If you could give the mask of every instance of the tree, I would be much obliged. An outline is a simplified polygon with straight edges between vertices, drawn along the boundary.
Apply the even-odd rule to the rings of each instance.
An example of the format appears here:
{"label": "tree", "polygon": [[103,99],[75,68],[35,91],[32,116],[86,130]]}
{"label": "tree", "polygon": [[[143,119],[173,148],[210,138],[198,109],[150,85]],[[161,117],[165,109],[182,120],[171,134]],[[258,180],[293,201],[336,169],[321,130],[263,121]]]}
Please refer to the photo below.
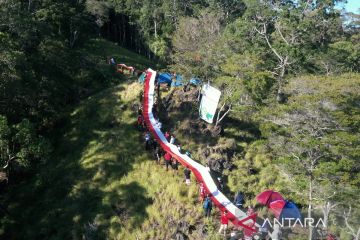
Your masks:
{"label": "tree", "polygon": [[220,102],[221,106],[218,110],[215,125],[216,126],[229,114],[232,109],[233,105],[237,103],[237,101],[236,101],[239,97],[239,93],[240,93],[234,84],[235,83],[232,78],[225,77],[221,77],[217,79],[216,78],[215,83],[219,81],[223,84],[219,87],[222,93]]}
{"label": "tree", "polygon": [[174,52],[172,56],[173,62],[173,69],[178,71],[185,75],[192,77],[199,77],[204,79],[204,81],[210,80],[214,75],[218,67],[217,62],[217,52],[214,51],[215,45],[220,37],[222,28],[221,24],[222,14],[217,12],[212,12],[208,10],[204,10],[198,18],[189,17],[180,19],[179,25],[174,35],[172,42],[174,48]]}
{"label": "tree", "polygon": [[251,105],[260,104],[268,98],[268,94],[274,83],[274,79],[270,73],[264,70],[262,66],[263,62],[256,57],[256,56],[249,53],[243,54],[235,54],[223,60],[224,63],[220,65],[221,76],[217,77],[214,81],[215,85],[219,86],[222,92],[221,102],[221,106],[218,112],[217,117],[216,125],[222,121],[225,117],[234,107],[238,107],[244,105]]}
{"label": "tree", "polygon": [[[283,159],[282,163],[283,171],[293,176],[297,188],[307,192],[308,218],[313,216],[314,205],[318,204],[322,209],[326,222],[331,209],[338,205],[335,199],[339,197],[340,192],[335,192],[339,185],[345,183],[340,180],[346,175],[346,171],[343,167],[341,161],[338,161],[339,157],[332,148],[333,140],[332,142],[330,135],[347,130],[342,127],[328,114],[318,109],[314,110],[309,107],[304,107],[301,111],[297,110],[286,114],[281,118],[274,118],[269,121],[284,128],[285,132],[280,135],[283,137],[273,136],[271,142],[273,147]],[[310,225],[309,230],[309,240],[313,238],[313,229]],[[341,142],[342,138],[335,141]]]}
{"label": "tree", "polygon": [[277,100],[282,103],[285,100],[283,91],[286,83],[286,77],[291,74],[298,74],[304,72],[313,72],[315,68],[323,67],[323,63],[315,62],[313,60],[319,52],[325,53],[329,45],[343,35],[341,23],[340,12],[335,9],[335,3],[328,1],[317,1],[316,3],[311,1],[261,1],[249,0],[245,1],[246,10],[242,17],[227,26],[225,33],[227,40],[227,47],[230,47],[229,56],[234,52],[242,55],[249,52],[255,55],[265,63],[265,69],[273,74],[276,79]]}
{"label": "tree", "polygon": [[[345,226],[347,230],[347,233],[351,236],[353,240],[359,240],[360,238],[360,226],[352,225],[351,220],[350,220],[352,216],[353,212],[351,211],[353,210],[351,206],[349,206],[348,211],[344,211],[343,213],[343,217],[345,222]],[[355,224],[357,224],[356,222]]]}
{"label": "tree", "polygon": [[345,25],[345,31],[350,33],[350,35],[354,35],[359,33],[360,31],[360,14],[353,13],[349,12],[351,13],[345,13],[344,15],[344,19],[343,21]]}
{"label": "tree", "polygon": [[45,162],[51,150],[50,143],[42,137],[37,135],[33,125],[26,119],[19,123],[13,126],[9,125],[7,120],[4,116],[0,116],[0,154],[1,168],[7,173],[7,182],[9,180],[11,173],[22,172],[29,170],[33,164],[34,165]]}
{"label": "tree", "polygon": [[235,0],[212,0],[208,0],[210,7],[219,10],[224,13],[224,18],[227,22],[231,22],[235,19],[239,17],[245,12],[246,8],[246,7],[243,1]]}
{"label": "tree", "polygon": [[110,6],[111,6],[109,2],[104,1],[92,0],[87,0],[85,4],[86,4],[86,11],[90,13],[91,15],[95,17],[95,22],[98,27],[98,32],[100,35],[100,29],[109,19]]}
{"label": "tree", "polygon": [[334,62],[335,60],[335,66],[332,68],[336,68],[341,70],[339,71],[343,71],[358,72],[360,69],[359,70],[360,62],[360,44],[359,42],[360,38],[360,34],[356,34],[358,35],[353,35],[349,40],[345,40],[336,42],[330,45],[329,50],[329,58],[331,58]]}

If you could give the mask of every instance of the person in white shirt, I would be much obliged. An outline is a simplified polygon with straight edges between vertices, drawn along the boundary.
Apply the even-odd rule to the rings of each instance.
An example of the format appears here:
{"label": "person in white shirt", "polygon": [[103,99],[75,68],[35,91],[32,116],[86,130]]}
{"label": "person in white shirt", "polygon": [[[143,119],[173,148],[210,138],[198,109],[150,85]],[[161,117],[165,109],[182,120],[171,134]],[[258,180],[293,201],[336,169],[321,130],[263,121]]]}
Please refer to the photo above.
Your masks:
{"label": "person in white shirt", "polygon": [[281,235],[282,233],[280,229],[280,226],[278,224],[274,224],[274,231],[272,233],[268,232],[269,235],[272,240],[279,240],[281,239]]}
{"label": "person in white shirt", "polygon": [[170,144],[174,144],[175,142],[175,137],[171,135],[170,142]]}
{"label": "person in white shirt", "polygon": [[150,149],[150,146],[151,136],[149,132],[146,132],[144,136],[145,142],[145,149],[148,150]]}
{"label": "person in white shirt", "polygon": [[115,59],[112,57],[110,59],[110,64],[112,65],[116,65]]}

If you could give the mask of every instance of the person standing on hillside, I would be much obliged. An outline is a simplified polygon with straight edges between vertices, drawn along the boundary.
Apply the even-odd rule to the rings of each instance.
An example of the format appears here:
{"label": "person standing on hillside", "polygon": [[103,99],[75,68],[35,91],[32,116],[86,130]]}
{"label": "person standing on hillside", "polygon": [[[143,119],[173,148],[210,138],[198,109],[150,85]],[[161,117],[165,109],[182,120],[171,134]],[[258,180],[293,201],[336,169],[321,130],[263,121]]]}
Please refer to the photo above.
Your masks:
{"label": "person standing on hillside", "polygon": [[175,137],[172,135],[171,134],[170,140],[170,144],[174,144],[175,142]]}
{"label": "person standing on hillside", "polygon": [[177,148],[179,152],[180,154],[182,150],[180,145],[178,143]]}
{"label": "person standing on hillside", "polygon": [[276,224],[275,223],[273,229],[275,230],[271,233],[272,232],[268,232],[268,234],[272,240],[280,240],[281,238],[282,233],[280,229],[280,225]]}
{"label": "person standing on hillside", "polygon": [[221,225],[218,233],[221,234],[223,230],[224,233],[224,237],[226,235],[226,231],[228,227],[228,224],[229,220],[227,215],[228,211],[226,209],[221,216],[220,222],[221,220]]}
{"label": "person standing on hillside", "polygon": [[174,157],[172,160],[171,166],[173,170],[173,176],[176,175],[177,175],[178,166],[178,162]]}
{"label": "person standing on hillside", "polygon": [[210,194],[208,194],[204,201],[203,206],[205,213],[205,217],[210,217],[212,208],[212,201],[210,197]]}
{"label": "person standing on hillside", "polygon": [[166,131],[164,135],[167,141],[170,141],[170,135],[169,131]]}
{"label": "person standing on hillside", "polygon": [[249,217],[250,216],[256,213],[255,212],[255,211],[253,207],[252,206],[248,206],[248,208],[246,213]]}
{"label": "person standing on hillside", "polygon": [[154,153],[157,160],[157,162],[160,166],[161,162],[162,150],[160,146],[158,145],[155,150]]}
{"label": "person standing on hillside", "polygon": [[148,132],[146,132],[144,136],[145,142],[145,150],[149,150],[150,149],[151,137],[150,133]]}
{"label": "person standing on hillside", "polygon": [[188,167],[187,165],[186,168],[184,170],[185,181],[186,185],[190,185],[191,183],[190,179],[191,171]]}
{"label": "person standing on hillside", "polygon": [[142,106],[143,105],[139,104],[138,109],[138,115],[142,115],[143,111]]}
{"label": "person standing on hillside", "polygon": [[218,177],[217,180],[217,186],[220,191],[223,191],[224,187],[223,181],[222,181],[221,177]]}
{"label": "person standing on hillside", "polygon": [[166,152],[164,156],[165,163],[166,167],[167,172],[168,171],[168,167],[171,165],[171,161],[172,157],[170,153],[168,152]]}
{"label": "person standing on hillside", "polygon": [[209,166],[207,165],[209,164],[205,164],[205,167],[208,172],[211,173],[211,170]]}
{"label": "person standing on hillside", "polygon": [[140,91],[139,96],[139,102],[142,103],[143,102],[144,92],[142,91]]}
{"label": "person standing on hillside", "polygon": [[155,138],[152,142],[152,147],[155,152],[156,149],[159,145],[156,139]]}
{"label": "person standing on hillside", "polygon": [[204,200],[206,196],[206,192],[205,187],[203,182],[200,182],[199,187],[200,202],[203,203]]}
{"label": "person standing on hillside", "polygon": [[137,126],[139,131],[141,131],[143,126],[143,116],[140,114],[137,119],[137,125],[139,126]]}
{"label": "person standing on hillside", "polygon": [[161,131],[162,125],[162,124],[159,120],[159,118],[156,123],[156,125]]}
{"label": "person standing on hillside", "polygon": [[111,65],[115,66],[116,64],[116,62],[114,58],[115,57],[111,57],[109,61],[110,65]]}
{"label": "person standing on hillside", "polygon": [[242,208],[242,207],[245,202],[243,193],[240,191],[238,191],[235,195],[234,199],[234,203],[236,207],[241,208]]}
{"label": "person standing on hillside", "polygon": [[[151,110],[156,121],[157,122],[159,121],[158,116],[159,116],[158,112],[157,108],[158,109],[156,104],[158,103],[156,102],[155,102],[152,108],[152,110]],[[155,124],[157,125],[158,123]]]}

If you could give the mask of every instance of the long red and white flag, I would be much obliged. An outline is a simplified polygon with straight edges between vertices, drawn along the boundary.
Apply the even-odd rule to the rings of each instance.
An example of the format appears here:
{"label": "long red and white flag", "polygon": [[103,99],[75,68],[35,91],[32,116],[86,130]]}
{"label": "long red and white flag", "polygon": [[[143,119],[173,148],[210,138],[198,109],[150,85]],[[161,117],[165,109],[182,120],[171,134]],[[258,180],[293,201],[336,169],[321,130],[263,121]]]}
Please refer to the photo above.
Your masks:
{"label": "long red and white flag", "polygon": [[205,167],[188,156],[179,152],[178,148],[173,144],[169,143],[162,132],[158,127],[157,121],[154,117],[152,110],[154,102],[155,85],[156,71],[149,68],[146,72],[143,103],[143,116],[150,131],[154,137],[165,151],[169,153],[184,166],[189,168],[193,173],[198,181],[203,182],[206,190],[209,194],[214,204],[222,211],[227,210],[229,219],[235,226],[240,226],[244,228],[246,232],[255,233],[260,226],[260,225],[256,223],[256,214],[249,216],[243,211],[236,207],[218,188],[210,174]]}

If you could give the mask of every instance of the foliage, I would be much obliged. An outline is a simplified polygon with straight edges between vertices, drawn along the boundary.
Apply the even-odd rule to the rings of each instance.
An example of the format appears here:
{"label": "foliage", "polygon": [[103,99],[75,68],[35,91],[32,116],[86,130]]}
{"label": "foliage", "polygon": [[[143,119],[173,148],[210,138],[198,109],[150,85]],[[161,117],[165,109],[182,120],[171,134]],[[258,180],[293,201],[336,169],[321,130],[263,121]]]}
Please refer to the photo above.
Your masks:
{"label": "foliage", "polygon": [[258,102],[260,102],[267,98],[270,91],[274,83],[274,79],[270,73],[266,72],[257,72],[259,73],[255,73],[248,78],[244,80],[245,86],[246,88],[251,95],[254,100]]}
{"label": "foliage", "polygon": [[355,72],[359,72],[360,54],[360,46],[359,42],[360,38],[360,34],[356,34],[358,35],[353,35],[349,40],[341,41],[336,42],[330,45],[330,57],[336,60],[337,64],[338,67],[344,71]]}
{"label": "foliage", "polygon": [[247,201],[246,206],[256,205],[255,196],[266,189],[273,189],[281,192],[285,194],[291,192],[286,183],[288,180],[283,176],[278,168],[273,163],[274,160],[265,142],[260,140],[261,141],[256,141],[250,145],[245,149],[246,154],[243,156],[238,156],[235,162],[237,169],[229,173],[229,187],[233,192],[242,191],[246,196]]}
{"label": "foliage", "polygon": [[1,167],[7,169],[11,169],[13,173],[19,173],[30,170],[41,163],[45,163],[51,151],[51,147],[49,142],[41,136],[37,135],[33,124],[29,120],[25,119],[18,124],[14,125],[9,125],[5,116],[0,116],[0,131]]}
{"label": "foliage", "polygon": [[177,31],[176,31],[172,40],[174,51],[173,58],[174,64],[173,68],[189,77],[193,76],[203,78],[205,81],[214,76],[214,71],[216,71],[218,59],[218,55],[213,50],[218,39],[221,33],[221,21],[223,17],[220,13],[203,10],[198,17],[189,17],[180,19]]}
{"label": "foliage", "polygon": [[290,181],[292,188],[308,199],[299,199],[300,203],[308,205],[308,216],[312,215],[315,209],[323,209],[324,219],[328,219],[331,210],[340,204],[347,205],[352,191],[358,191],[358,163],[354,160],[358,158],[359,151],[358,147],[359,131],[351,126],[357,121],[359,113],[349,101],[358,98],[359,83],[357,75],[345,75],[337,78],[325,78],[303,77],[292,79],[289,83],[288,90],[291,94],[287,106],[281,106],[263,113],[264,125],[273,125],[262,129],[269,132],[269,141],[274,154],[278,159],[277,163],[283,172],[291,177],[294,181]]}

